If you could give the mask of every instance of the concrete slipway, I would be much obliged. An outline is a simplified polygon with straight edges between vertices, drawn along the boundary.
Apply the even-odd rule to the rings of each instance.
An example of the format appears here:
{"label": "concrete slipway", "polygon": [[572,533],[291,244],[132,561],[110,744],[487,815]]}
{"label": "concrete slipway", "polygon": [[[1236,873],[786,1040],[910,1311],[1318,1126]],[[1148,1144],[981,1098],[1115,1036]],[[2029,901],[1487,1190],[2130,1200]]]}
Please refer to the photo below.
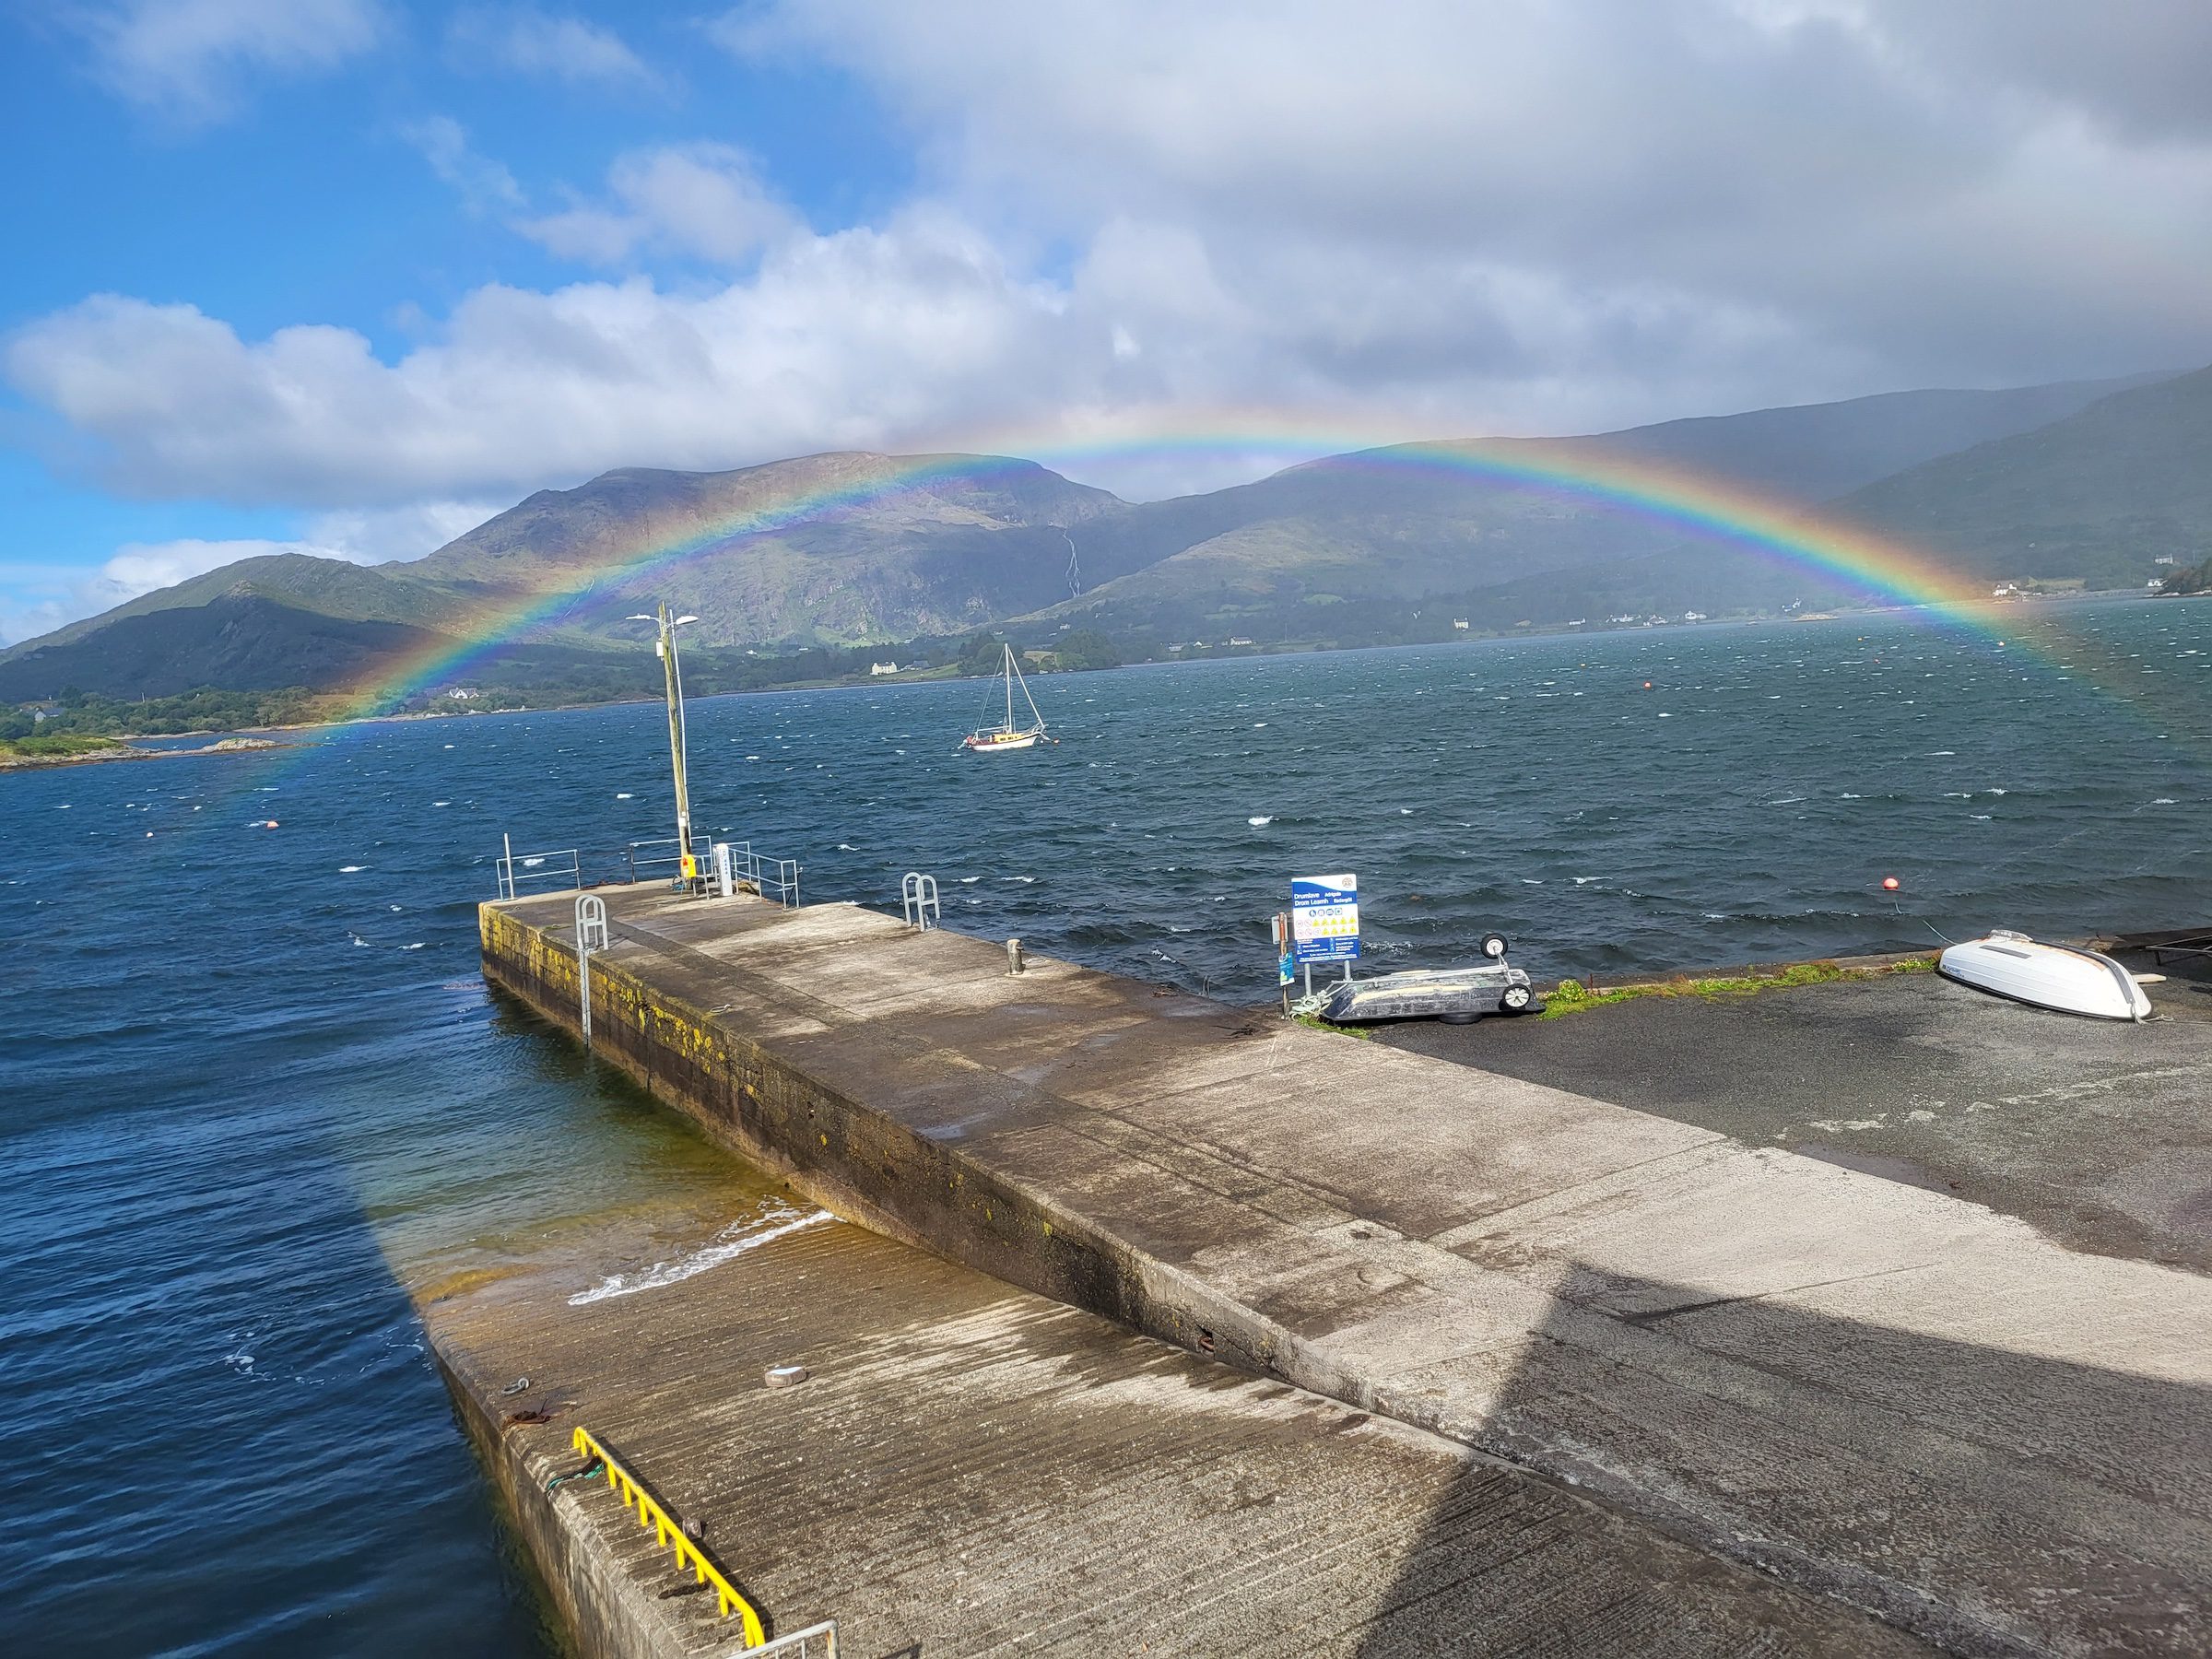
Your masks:
{"label": "concrete slipway", "polygon": [[[999,947],[836,905],[793,911],[636,888],[606,891],[616,942],[593,963],[598,1050],[811,1197],[882,1233],[1216,1360],[1453,1442],[1596,1499],[1641,1549],[1668,1541],[1877,1615],[1898,1630],[1966,1653],[2198,1652],[2212,1641],[2212,1281],[2181,1267],[2066,1249],[2022,1220],[1950,1196],[1521,1078],[1319,1032],[1053,961],[1010,978]],[[566,895],[484,908],[487,974],[552,1018],[574,1024],[575,972]],[[476,1296],[430,1307],[431,1334],[467,1402],[533,1342],[557,1340],[543,1295],[483,1363],[461,1335]],[[1804,1627],[1777,1651],[1846,1651],[1866,1632]],[[601,1346],[568,1347],[586,1415]],[[1173,1640],[1192,1651],[1242,1651],[1182,1623]],[[1674,1630],[1693,1650],[1721,1627],[1688,1620]],[[734,1365],[723,1420],[746,1414]],[[1787,1599],[1777,1628],[1820,1604]]]}

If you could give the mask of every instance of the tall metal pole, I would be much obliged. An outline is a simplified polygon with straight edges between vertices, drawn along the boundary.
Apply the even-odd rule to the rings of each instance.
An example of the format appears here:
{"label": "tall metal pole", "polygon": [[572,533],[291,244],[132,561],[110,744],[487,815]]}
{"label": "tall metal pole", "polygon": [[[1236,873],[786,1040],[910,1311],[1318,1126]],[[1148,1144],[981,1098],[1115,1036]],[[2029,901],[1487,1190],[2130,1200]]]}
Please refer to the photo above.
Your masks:
{"label": "tall metal pole", "polygon": [[680,870],[685,882],[689,883],[697,874],[692,849],[686,772],[686,735],[675,629],[667,605],[664,602],[658,606],[659,640],[656,646],[664,663],[669,737],[672,759]]}

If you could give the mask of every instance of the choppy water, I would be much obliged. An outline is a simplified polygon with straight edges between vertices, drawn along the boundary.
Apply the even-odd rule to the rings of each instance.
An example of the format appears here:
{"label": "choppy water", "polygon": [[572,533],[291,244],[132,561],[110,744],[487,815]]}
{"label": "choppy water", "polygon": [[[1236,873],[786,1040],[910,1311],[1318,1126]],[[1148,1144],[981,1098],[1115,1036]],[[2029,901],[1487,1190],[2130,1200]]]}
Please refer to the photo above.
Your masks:
{"label": "choppy water", "polygon": [[[547,1647],[526,1580],[510,1560],[398,1282],[476,1265],[673,1188],[729,1226],[685,1254],[578,1279],[578,1294],[635,1293],[740,1253],[745,1239],[805,1216],[628,1089],[487,997],[476,975],[474,915],[500,841],[602,851],[666,831],[659,711],[635,707],[365,727],[304,750],[148,761],[0,778],[1,984],[8,1015],[0,1080],[9,1205],[0,1216],[0,1382],[9,1407],[14,1501],[0,1512],[0,1575],[45,1653],[536,1653]],[[1371,951],[1388,964],[1453,962],[1495,925],[1539,976],[1913,946],[1996,923],[2064,934],[2203,919],[2212,785],[2212,603],[2077,607],[2060,620],[2126,672],[2132,704],[2030,653],[2048,625],[2028,618],[2005,649],[1895,619],[1538,641],[1141,669],[1040,682],[1059,748],[984,760],[953,752],[982,702],[975,684],[751,697],[695,705],[690,721],[698,819],[805,861],[808,895],[892,902],[907,868],[938,876],[948,924],[1246,1001],[1272,994],[1265,924],[1294,874],[1357,870]]]}

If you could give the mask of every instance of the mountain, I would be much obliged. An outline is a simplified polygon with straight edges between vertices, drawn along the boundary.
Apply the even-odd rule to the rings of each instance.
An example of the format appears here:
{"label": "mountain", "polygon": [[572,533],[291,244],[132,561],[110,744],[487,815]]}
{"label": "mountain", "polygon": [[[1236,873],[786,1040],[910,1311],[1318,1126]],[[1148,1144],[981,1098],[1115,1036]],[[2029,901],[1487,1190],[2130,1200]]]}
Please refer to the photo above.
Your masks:
{"label": "mountain", "polygon": [[[1846,596],[1845,588],[1783,579],[1764,565],[1685,545],[1674,522],[1467,468],[1465,449],[1449,444],[1410,444],[1324,458],[1206,498],[1221,527],[1044,614],[1111,630],[1166,629],[1194,613],[1256,637],[1294,633],[1300,606],[1436,597],[1465,617],[1491,610],[1473,595],[1496,593],[1519,621],[1628,611],[1771,608],[1794,597],[1825,604]],[[2160,378],[2139,376],[1987,392],[1924,391],[1676,421],[1606,434],[1485,443],[1483,455],[1601,475],[1611,464],[1678,472],[1707,484],[1808,506],[1932,457],[2028,430]],[[1555,573],[1593,566],[1618,567],[1616,576],[1595,582]],[[1190,518],[1184,502],[1133,510],[1132,524],[1159,510]],[[1526,593],[1556,595],[1530,619]],[[1681,569],[1665,571],[1638,562],[1662,553]]]}
{"label": "mountain", "polygon": [[1683,536],[1671,520],[1515,476],[1521,462],[1576,473],[1627,463],[1806,504],[1834,496],[1863,520],[2006,575],[2082,574],[2139,585],[2136,565],[2212,521],[2205,442],[2212,372],[1988,391],[1924,391],[1670,422],[1618,432],[1479,445],[1502,465],[1469,465],[1466,446],[1414,443],[1325,458],[1209,494],[1134,505],[1028,462],[990,456],[831,453],[705,475],[625,467],[570,489],[541,491],[420,560],[371,568],[290,554],[245,559],[0,653],[0,700],[44,698],[70,686],[114,696],[158,696],[190,687],[347,686],[385,660],[531,617],[532,662],[576,665],[635,652],[634,614],[663,599],[701,618],[688,639],[734,653],[941,638],[1013,622],[1041,636],[1076,624],[1175,639],[1198,627],[1276,640],[1410,637],[1448,613],[1493,628],[1623,610],[1769,610],[1841,593]]}
{"label": "mountain", "polygon": [[[1033,463],[969,455],[888,456],[838,453],[712,475],[622,468],[567,491],[541,491],[406,569],[424,582],[478,591],[536,591],[586,584],[554,620],[586,634],[635,638],[622,618],[661,598],[700,616],[697,638],[705,644],[759,645],[775,641],[855,641],[955,632],[1036,608],[1067,594],[1068,528],[1127,510],[1112,493],[1076,484]],[[637,573],[625,570],[641,553],[705,540],[702,551]],[[824,503],[794,518],[793,503]]]}
{"label": "mountain", "polygon": [[1925,549],[1959,570],[1996,578],[2088,579],[2092,585],[2142,586],[2156,557],[2191,565],[2212,551],[2212,368],[2114,394],[2037,429],[1983,443],[1868,485],[1833,503],[1837,513]]}

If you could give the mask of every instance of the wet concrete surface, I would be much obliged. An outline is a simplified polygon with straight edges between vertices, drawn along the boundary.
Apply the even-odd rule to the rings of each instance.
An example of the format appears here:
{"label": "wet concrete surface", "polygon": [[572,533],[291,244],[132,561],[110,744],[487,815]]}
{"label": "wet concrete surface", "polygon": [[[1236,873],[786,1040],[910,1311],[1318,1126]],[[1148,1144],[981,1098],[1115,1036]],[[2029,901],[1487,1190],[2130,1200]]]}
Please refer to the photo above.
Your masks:
{"label": "wet concrete surface", "polygon": [[2212,971],[2133,955],[2128,966],[2169,976],[2149,989],[2157,1018],[2141,1026],[2062,1015],[1995,997],[1924,972],[1777,989],[1748,995],[1643,997],[1547,1019],[1488,1019],[1470,1028],[1419,1022],[1376,1029],[1376,1040],[1401,1050],[1541,1083],[1963,1199],[2020,1218],[2069,1247],[2212,1271]]}
{"label": "wet concrete surface", "polygon": [[[765,1161],[818,1201],[1005,1280],[1570,1485],[1700,1550],[1853,1604],[1956,1652],[1992,1653],[2202,1653],[2212,1643],[2212,1277],[2131,1255],[2069,1250],[2015,1217],[1937,1190],[1568,1088],[1322,1031],[1041,958],[1016,980],[999,946],[834,904],[798,911],[611,889],[615,943],[594,965],[594,1030],[606,1052],[726,1142]],[[575,1021],[569,899],[485,908],[485,971],[554,1021]],[[2079,1062],[2030,1039],[1986,1060],[1994,1102],[2083,1083]],[[1972,1045],[1986,1004],[1928,1000],[1881,1042]],[[1694,1040],[1658,1026],[1643,1064],[1692,1096]],[[1470,1036],[1534,1041],[1620,1010],[1477,1030]],[[1904,1156],[1825,1129],[1803,1137],[1861,1159]]]}
{"label": "wet concrete surface", "polygon": [[[1859,1613],[1721,1561],[1575,1494],[1448,1441],[1288,1386],[1234,1371],[844,1223],[807,1226],[688,1278],[576,1306],[574,1293],[662,1256],[667,1230],[640,1241],[634,1214],[504,1281],[429,1301],[423,1312],[437,1352],[538,1550],[574,1588],[584,1652],[644,1656],[729,1653],[738,1631],[599,1479],[545,1486],[582,1465],[568,1437],[582,1424],[695,1535],[779,1633],[836,1618],[841,1652],[855,1658],[1004,1653],[1355,1655],[1493,1654],[1708,1656],[1820,1654],[1881,1659],[1929,1651]],[[796,1364],[807,1374],[792,1386],[766,1387],[767,1368]]]}

